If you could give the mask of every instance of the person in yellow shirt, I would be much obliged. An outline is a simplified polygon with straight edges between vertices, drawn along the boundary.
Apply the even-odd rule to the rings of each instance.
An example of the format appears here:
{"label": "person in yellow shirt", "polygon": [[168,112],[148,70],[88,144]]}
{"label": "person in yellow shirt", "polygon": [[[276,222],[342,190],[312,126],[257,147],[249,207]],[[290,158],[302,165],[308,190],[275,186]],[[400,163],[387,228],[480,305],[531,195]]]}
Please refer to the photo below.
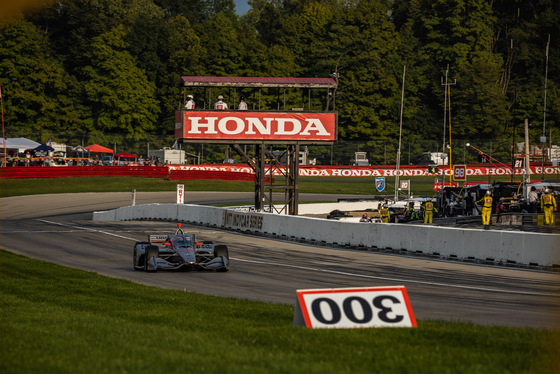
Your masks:
{"label": "person in yellow shirt", "polygon": [[550,190],[546,188],[544,193],[541,198],[541,210],[543,210],[545,214],[545,225],[554,225],[554,216],[553,212],[557,210],[557,206],[556,201]]}
{"label": "person in yellow shirt", "polygon": [[383,205],[382,209],[380,210],[379,215],[381,219],[382,223],[389,223],[390,219],[390,213],[386,205]]}
{"label": "person in yellow shirt", "polygon": [[427,201],[426,203],[425,201],[424,224],[428,223],[431,224],[432,224],[434,208],[434,205],[432,201]]}
{"label": "person in yellow shirt", "polygon": [[485,195],[481,200],[477,201],[478,202],[483,201],[482,216],[482,222],[484,226],[488,227],[489,223],[490,225],[492,211],[492,207],[493,199],[491,195],[491,191],[487,191]]}

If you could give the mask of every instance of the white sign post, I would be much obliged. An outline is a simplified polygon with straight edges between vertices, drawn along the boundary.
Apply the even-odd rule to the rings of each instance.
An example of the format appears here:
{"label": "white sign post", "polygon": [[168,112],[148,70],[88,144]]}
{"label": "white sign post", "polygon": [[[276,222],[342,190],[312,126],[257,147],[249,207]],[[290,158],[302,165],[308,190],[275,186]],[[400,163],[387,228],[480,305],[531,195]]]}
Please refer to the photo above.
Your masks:
{"label": "white sign post", "polygon": [[132,191],[132,206],[135,206],[136,204],[136,191],[134,188]]}
{"label": "white sign post", "polygon": [[182,184],[178,184],[177,187],[177,204],[184,204],[184,185]]}
{"label": "white sign post", "polygon": [[354,288],[297,290],[297,302],[294,315],[294,326],[304,326],[308,328],[369,328],[392,327],[417,327],[416,322],[405,287],[400,285],[392,287]]}
{"label": "white sign post", "polygon": [[410,180],[401,180],[400,183],[400,190],[406,190],[407,192],[407,198],[410,197]]}

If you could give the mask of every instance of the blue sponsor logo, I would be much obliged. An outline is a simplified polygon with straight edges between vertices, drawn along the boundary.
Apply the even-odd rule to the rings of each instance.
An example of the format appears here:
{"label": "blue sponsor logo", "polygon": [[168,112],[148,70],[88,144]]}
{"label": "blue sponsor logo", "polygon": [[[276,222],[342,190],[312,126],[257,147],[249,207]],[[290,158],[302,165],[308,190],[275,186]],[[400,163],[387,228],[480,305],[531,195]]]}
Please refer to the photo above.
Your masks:
{"label": "blue sponsor logo", "polygon": [[385,177],[376,177],[375,179],[376,189],[379,193],[380,192],[384,191],[385,187]]}

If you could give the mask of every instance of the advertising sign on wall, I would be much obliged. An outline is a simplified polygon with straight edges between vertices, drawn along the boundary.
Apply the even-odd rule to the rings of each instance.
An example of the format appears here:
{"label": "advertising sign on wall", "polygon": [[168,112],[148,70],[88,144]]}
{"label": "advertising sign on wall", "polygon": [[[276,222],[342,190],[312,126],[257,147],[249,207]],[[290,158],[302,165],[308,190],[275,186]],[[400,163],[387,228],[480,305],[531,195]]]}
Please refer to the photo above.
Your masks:
{"label": "advertising sign on wall", "polygon": [[[394,167],[384,166],[317,166],[301,165],[299,169],[299,175],[305,177],[375,177],[377,182],[377,177],[385,177],[385,178],[398,176],[403,177],[437,176],[441,177],[441,170],[439,174],[430,172],[427,167],[415,166],[403,167],[397,172]],[[251,167],[245,164],[212,164],[190,165],[169,165],[169,170],[187,170],[220,171],[254,173]],[[486,167],[470,165],[464,169],[466,176],[504,176],[512,175],[518,178],[524,174],[516,170],[512,173],[512,169],[505,167],[496,167],[492,166]],[[560,167],[545,166],[545,168],[538,166],[531,166],[531,174],[540,175],[543,171],[545,175],[560,174]],[[285,175],[285,169],[281,166],[276,166],[271,173],[275,176],[280,176]],[[447,181],[452,174],[452,170],[445,168],[444,171]],[[268,175],[270,172],[267,166],[264,172]]]}

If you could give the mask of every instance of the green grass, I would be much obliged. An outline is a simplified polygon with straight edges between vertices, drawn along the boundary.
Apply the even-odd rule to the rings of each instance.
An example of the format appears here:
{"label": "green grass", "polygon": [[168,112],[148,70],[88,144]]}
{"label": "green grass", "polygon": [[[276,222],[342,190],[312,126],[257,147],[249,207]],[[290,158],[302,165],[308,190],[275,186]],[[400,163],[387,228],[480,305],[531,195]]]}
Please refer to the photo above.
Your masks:
{"label": "green grass", "polygon": [[217,373],[529,373],[556,373],[560,365],[560,332],[543,330],[497,327],[485,327],[469,324],[419,321],[417,329],[314,330],[293,326],[293,307],[242,300],[213,297],[187,292],[159,289],[31,259],[0,250],[0,373],[170,373],[200,372]]}
{"label": "green grass", "polygon": [[[0,197],[53,193],[92,192],[123,192],[135,189],[139,192],[158,191],[176,191],[176,184],[184,184],[187,191],[236,191],[249,192],[254,191],[254,182],[228,181],[208,181],[204,180],[196,181],[189,180],[181,181],[171,181],[161,178],[125,177],[68,177],[66,178],[4,179],[0,178]],[[394,179],[386,178],[386,191],[379,193],[375,190],[374,178],[351,178],[307,177],[300,179],[299,192],[304,193],[311,193],[373,195],[379,194],[390,195],[394,194]],[[433,195],[433,177],[407,177],[411,182],[412,192],[416,195]],[[478,179],[472,178],[472,180],[487,181],[487,177],[478,177]],[[277,178],[276,183],[280,183],[281,179]]]}
{"label": "green grass", "polygon": [[0,179],[0,197],[54,193],[93,192],[122,192],[134,190],[146,192],[159,191],[176,191],[176,184],[184,184],[186,189],[192,191],[254,191],[254,182],[225,181],[171,181],[160,178],[126,177],[68,177],[66,178]]}
{"label": "green grass", "polygon": [[[122,372],[149,373],[198,372],[223,373],[556,373],[560,363],[560,331],[478,326],[469,324],[419,320],[417,329],[319,330],[292,327],[294,307],[241,300],[220,298],[186,292],[158,289],[27,258],[0,250],[0,373],[105,373]],[[210,181],[171,181],[153,178],[86,177],[74,178],[0,180],[0,197],[47,193],[128,191],[174,191],[179,182],[189,190],[220,191],[254,191],[253,182]],[[300,192],[364,194],[373,195],[373,178],[306,178],[300,180]],[[414,194],[432,194],[433,178],[411,178]]]}

